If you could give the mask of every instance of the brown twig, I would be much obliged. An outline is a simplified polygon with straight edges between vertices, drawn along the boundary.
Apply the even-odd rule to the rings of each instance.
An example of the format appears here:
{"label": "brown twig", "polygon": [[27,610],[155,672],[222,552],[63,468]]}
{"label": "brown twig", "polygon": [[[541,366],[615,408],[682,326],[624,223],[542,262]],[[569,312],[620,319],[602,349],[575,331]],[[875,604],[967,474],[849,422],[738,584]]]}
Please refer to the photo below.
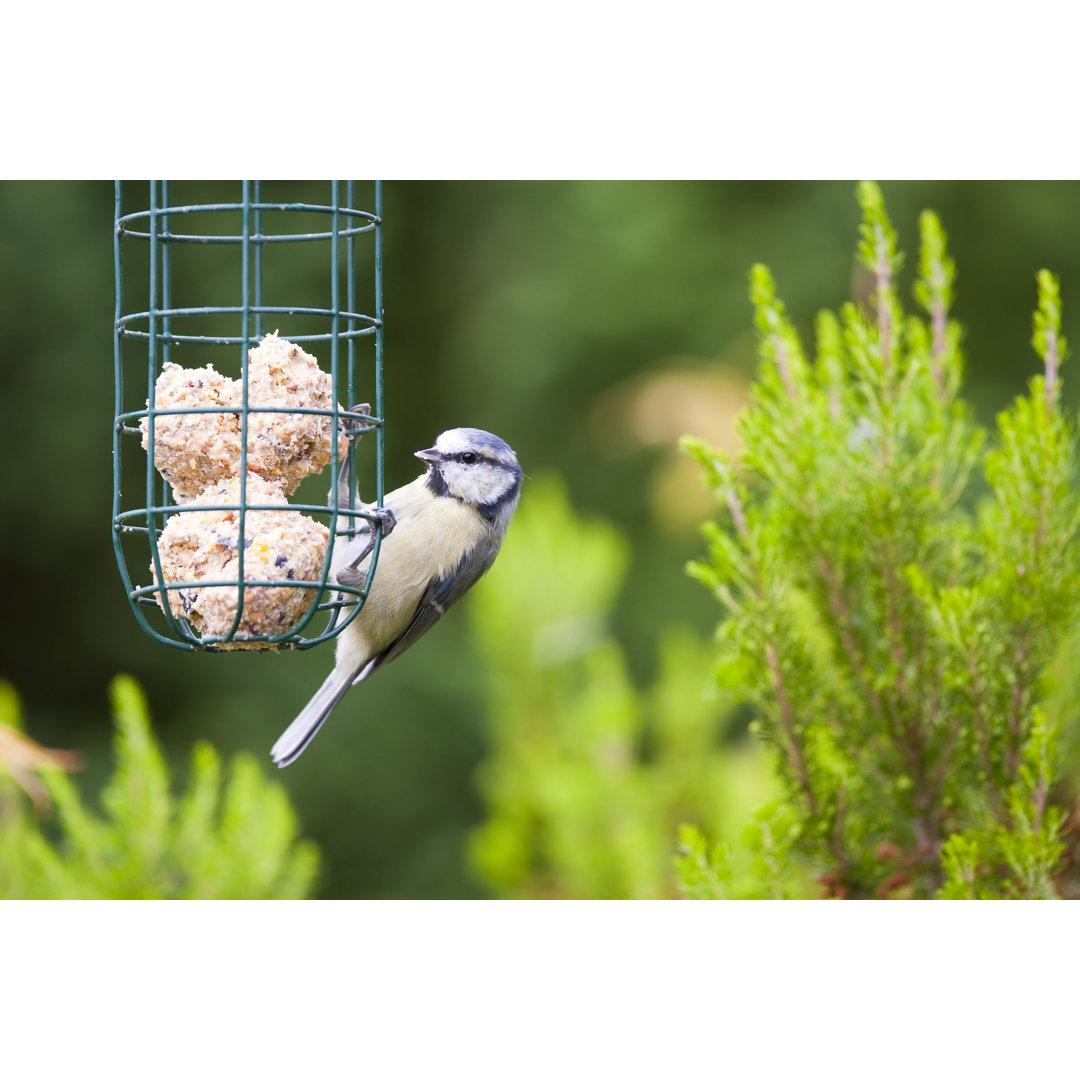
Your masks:
{"label": "brown twig", "polygon": [[932,370],[940,402],[945,403],[945,385],[943,361],[947,345],[947,312],[942,293],[945,287],[945,276],[940,262],[935,260],[932,271],[934,282],[934,299],[931,306],[932,346],[933,365]]}
{"label": "brown twig", "polygon": [[900,606],[895,571],[891,560],[887,560],[884,569],[886,584],[886,620],[891,639],[890,655],[897,668],[897,695],[902,699],[905,694],[904,663],[906,656],[902,641],[903,625],[900,618],[899,610]]}
{"label": "brown twig", "polygon": [[859,650],[851,630],[851,617],[843,598],[839,582],[833,569],[826,557],[821,555],[818,562],[818,568],[827,586],[826,593],[829,605],[839,624],[842,645],[860,689],[875,712],[881,712],[881,701],[877,693],[869,683],[857,661]]}
{"label": "brown twig", "polygon": [[1009,782],[1014,781],[1019,765],[1019,755],[1023,726],[1023,709],[1026,678],[1027,643],[1026,638],[1021,640],[1014,654],[1015,674],[1011,695],[1011,708],[1008,720],[1010,739],[1007,755],[1007,772]]}
{"label": "brown twig", "polygon": [[883,370],[888,374],[891,358],[891,311],[887,296],[891,285],[891,269],[889,261],[887,241],[882,227],[878,224],[875,228],[875,247],[877,258],[875,273],[877,288],[878,326]]}
{"label": "brown twig", "polygon": [[782,340],[779,335],[773,335],[773,343],[777,367],[779,371],[787,393],[793,403],[797,403],[797,396],[786,351]]}
{"label": "brown twig", "polygon": [[1045,812],[1048,794],[1048,790],[1045,773],[1040,778],[1036,790],[1035,801],[1034,832],[1040,832],[1042,828],[1043,817]]}
{"label": "brown twig", "polygon": [[1045,384],[1045,402],[1047,414],[1051,413],[1053,409],[1060,359],[1057,350],[1057,336],[1055,331],[1051,329],[1046,329],[1046,348],[1045,367],[1046,371]]}
{"label": "brown twig", "polygon": [[738,533],[744,540],[748,537],[748,529],[743,511],[740,503],[733,487],[729,487],[725,494],[725,498]]}
{"label": "brown twig", "polygon": [[780,666],[778,651],[770,642],[765,647],[766,660],[769,668],[773,691],[778,703],[782,725],[790,747],[789,754],[796,778],[807,799],[808,806],[815,817],[819,816],[819,806],[807,773],[801,740],[796,730],[794,711],[787,693]]}
{"label": "brown twig", "polygon": [[977,737],[980,764],[985,774],[996,816],[1003,821],[1004,810],[1001,801],[1001,795],[993,781],[993,773],[989,753],[989,733],[983,708],[983,690],[977,667],[976,655],[973,651],[968,654],[968,669],[972,682],[972,690],[974,710],[973,716]]}

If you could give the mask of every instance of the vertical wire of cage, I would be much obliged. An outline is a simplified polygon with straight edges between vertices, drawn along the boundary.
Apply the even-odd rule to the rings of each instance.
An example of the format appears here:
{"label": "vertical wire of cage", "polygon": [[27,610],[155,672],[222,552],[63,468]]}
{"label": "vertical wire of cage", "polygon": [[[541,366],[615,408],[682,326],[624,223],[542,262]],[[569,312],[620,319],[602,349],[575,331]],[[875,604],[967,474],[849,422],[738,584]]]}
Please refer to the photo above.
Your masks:
{"label": "vertical wire of cage", "polygon": [[[158,641],[182,649],[311,647],[336,636],[356,617],[372,586],[382,539],[382,522],[370,505],[381,507],[384,494],[382,228],[382,184],[373,182],[371,211],[356,208],[356,181],[331,181],[329,202],[271,200],[264,187],[282,182],[242,181],[240,201],[176,201],[169,181],[150,181],[147,204],[125,213],[125,184],[115,182],[114,257],[116,292],[114,335],[115,409],[113,449],[113,538],[117,562],[132,610],[143,629]],[[300,499],[285,508],[326,523],[329,533],[322,569],[313,580],[283,580],[255,574],[245,526],[252,511],[283,511],[282,504],[253,502],[248,497],[250,416],[271,413],[329,417],[331,450],[326,504]],[[204,501],[197,508],[176,499],[155,463],[155,427],[160,417],[229,414],[239,418],[239,493],[236,502]],[[315,352],[321,371],[328,360],[332,395],[330,408],[259,406],[249,402],[249,352],[271,324],[284,340]],[[238,524],[234,574],[167,581],[158,542],[170,518],[197,510],[231,512]],[[223,406],[157,407],[155,389],[166,362],[194,368],[210,353],[239,368],[242,398]],[[244,626],[245,599],[254,589],[307,590],[313,598],[299,622],[283,632],[249,632]],[[170,590],[236,589],[236,613],[225,633],[202,634],[167,601]],[[334,547],[360,532],[369,532],[372,549],[364,582],[356,588],[329,579]],[[293,279],[315,289],[318,303],[266,303],[272,279],[277,290],[288,292]],[[200,294],[212,280],[236,302],[176,304],[174,293]],[[361,250],[367,249],[373,315],[357,311]],[[358,479],[357,438],[374,431],[375,452],[370,472]],[[339,435],[347,441],[348,486],[337,483]],[[353,410],[362,373],[375,412]],[[316,270],[321,258],[330,271],[327,285]],[[186,267],[178,267],[178,252],[193,253]],[[213,254],[240,252],[238,263]],[[270,266],[267,251],[286,253]],[[125,497],[125,489],[138,488],[139,497]]]}

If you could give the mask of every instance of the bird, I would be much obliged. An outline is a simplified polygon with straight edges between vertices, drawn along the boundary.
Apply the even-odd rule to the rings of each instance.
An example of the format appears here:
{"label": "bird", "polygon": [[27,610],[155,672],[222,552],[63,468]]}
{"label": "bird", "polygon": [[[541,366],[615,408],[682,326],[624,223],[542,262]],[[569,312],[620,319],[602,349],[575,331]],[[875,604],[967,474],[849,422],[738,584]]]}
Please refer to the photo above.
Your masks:
{"label": "bird", "polygon": [[[274,744],[270,756],[280,769],[296,761],[348,690],[411,647],[486,573],[495,560],[519,501],[524,475],[514,451],[504,440],[483,429],[464,427],[443,431],[431,447],[414,453],[427,467],[419,477],[385,496],[383,508],[367,508],[381,519],[383,536],[370,592],[359,613],[339,635],[334,668],[320,688]],[[358,585],[365,580],[374,537],[369,525],[333,555],[330,577],[341,585]]]}

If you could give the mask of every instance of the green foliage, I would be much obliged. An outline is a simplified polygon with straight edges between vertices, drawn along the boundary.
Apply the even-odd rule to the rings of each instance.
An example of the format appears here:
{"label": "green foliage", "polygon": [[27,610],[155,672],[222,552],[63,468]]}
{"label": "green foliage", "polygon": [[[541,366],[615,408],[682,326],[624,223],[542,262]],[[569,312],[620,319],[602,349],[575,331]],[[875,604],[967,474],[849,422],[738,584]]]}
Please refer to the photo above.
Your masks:
{"label": "green foliage", "polygon": [[[237,755],[223,784],[221,760],[211,745],[203,741],[194,748],[188,789],[179,800],[171,795],[168,769],[152,732],[145,699],[133,679],[122,675],[112,682],[111,693],[115,723],[116,768],[101,797],[102,817],[86,808],[72,780],[57,769],[44,769],[40,774],[55,809],[55,828],[49,830],[29,810],[11,782],[0,776],[0,896],[11,898],[125,899],[304,898],[310,893],[318,867],[318,853],[313,843],[297,840],[297,821],[282,787],[264,779],[256,762],[248,755]],[[18,706],[13,690],[3,686],[1,723],[19,727]]]}
{"label": "green foliage", "polygon": [[[986,830],[973,829],[953,835],[945,845],[942,857],[947,880],[937,895],[945,899],[991,898],[1000,895],[1016,898],[1042,899],[1056,896],[1054,878],[1060,872],[1065,846],[1061,838],[1064,814],[1060,806],[1048,805],[1050,790],[1056,775],[1057,732],[1040,707],[1036,706],[1030,735],[1016,782],[1007,791],[1005,813]],[[984,884],[984,879],[992,873],[996,879]]]}
{"label": "green foliage", "polygon": [[689,630],[675,625],[661,630],[658,675],[651,686],[640,692],[631,681],[626,657],[607,629],[611,610],[629,563],[626,541],[612,526],[575,516],[561,483],[546,477],[531,482],[489,583],[476,591],[469,604],[472,634],[485,659],[493,747],[479,775],[490,818],[473,836],[470,853],[476,871],[504,896],[663,897],[673,893],[671,865],[676,824],[689,819],[720,835],[773,790],[759,757],[743,748],[725,748],[718,737],[725,714],[702,691],[709,649]]}
{"label": "green foliage", "polygon": [[791,850],[802,828],[787,806],[773,801],[758,810],[735,844],[725,841],[711,843],[696,826],[684,823],[678,829],[678,852],[673,861],[676,884],[681,895],[690,899],[789,899],[807,895],[810,886],[805,874],[792,857]]}
{"label": "green foliage", "polygon": [[732,871],[730,867],[731,847],[723,842],[711,846],[697,827],[685,823],[679,826],[679,852],[674,861],[675,872],[681,893],[691,899],[730,899]]}
{"label": "green foliage", "polygon": [[[956,274],[940,223],[931,212],[920,217],[921,255],[915,295],[927,318],[904,314],[894,281],[902,261],[878,186],[863,182],[857,190],[864,217],[858,255],[875,282],[868,311],[851,303],[817,318],[817,362],[808,364],[766,267],[755,266],[749,278],[762,359],[752,404],[737,423],[743,449],[735,462],[696,439],[683,440],[726,512],[727,526],[705,525],[706,558],[688,567],[727,611],[719,630],[718,686],[727,698],[753,704],[761,736],[773,747],[789,813],[797,820],[784,851],[815,871],[829,896],[1049,896],[1061,864],[1063,814],[1054,804],[1059,736],[1044,710],[1048,670],[1078,619],[1080,502],[1076,497],[1074,433],[1061,408],[1059,370],[1065,356],[1058,280],[1041,270],[1033,342],[1045,369],[999,418],[992,446],[959,395],[963,371],[960,327],[948,318]],[[701,841],[685,835],[680,877],[686,894],[698,896],[711,880],[701,867],[718,866]]]}

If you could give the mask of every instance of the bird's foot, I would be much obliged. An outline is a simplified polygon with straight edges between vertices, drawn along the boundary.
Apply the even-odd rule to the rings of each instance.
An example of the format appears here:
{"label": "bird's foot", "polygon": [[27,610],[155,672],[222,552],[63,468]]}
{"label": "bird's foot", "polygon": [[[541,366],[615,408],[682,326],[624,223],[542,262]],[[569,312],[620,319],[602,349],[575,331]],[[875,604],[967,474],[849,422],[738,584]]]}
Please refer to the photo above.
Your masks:
{"label": "bird's foot", "polygon": [[[366,569],[362,572],[359,567],[374,549],[375,543],[374,534],[357,556],[339,570],[336,575],[338,583],[351,587],[359,587],[366,576]],[[377,520],[376,524],[380,535],[384,538],[390,535],[396,525],[396,519],[389,507],[370,506],[364,509],[369,513],[375,516]]]}
{"label": "bird's foot", "polygon": [[373,430],[376,425],[366,422],[365,418],[371,416],[371,407],[369,403],[362,403],[350,407],[347,411],[350,415],[341,415],[340,421],[346,435],[351,437],[365,434]]}
{"label": "bird's foot", "polygon": [[380,533],[384,539],[391,534],[396,525],[396,518],[393,512],[389,507],[383,506],[371,506],[366,508],[366,511],[376,516]]}
{"label": "bird's foot", "polygon": [[361,586],[366,576],[366,570],[362,572],[356,567],[347,566],[342,568],[338,571],[336,576],[338,584],[350,587],[357,588]]}

